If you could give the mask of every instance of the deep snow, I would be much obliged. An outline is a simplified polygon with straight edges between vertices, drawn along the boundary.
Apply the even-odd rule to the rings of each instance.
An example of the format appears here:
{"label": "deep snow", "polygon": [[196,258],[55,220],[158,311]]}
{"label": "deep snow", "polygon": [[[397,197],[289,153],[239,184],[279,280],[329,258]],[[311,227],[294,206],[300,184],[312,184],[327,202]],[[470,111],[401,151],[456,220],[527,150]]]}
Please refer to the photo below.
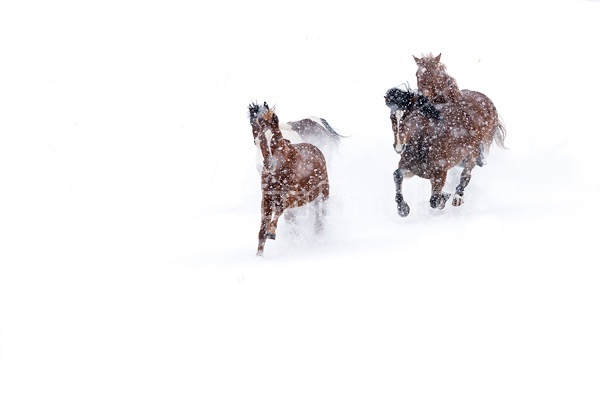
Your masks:
{"label": "deep snow", "polygon": [[[483,3],[376,1],[354,4],[307,1],[291,5],[280,2],[162,2],[109,1],[92,5],[79,2],[2,2],[0,9],[0,395],[5,400],[50,398],[263,399],[351,398],[464,399],[596,399],[600,394],[600,305],[598,259],[595,249],[600,175],[596,166],[599,58],[600,2],[568,0]],[[403,189],[412,212],[405,220],[396,215],[392,174],[397,162],[384,94],[388,88],[406,82],[416,87],[414,54],[439,53],[460,87],[481,91],[494,101],[507,127],[506,152],[493,145],[486,167],[476,169],[461,208],[428,209],[429,182],[412,177]],[[260,189],[246,107],[253,99],[274,104],[282,121],[321,115],[346,138],[329,163],[332,195],[326,233],[316,239],[301,214],[296,234],[282,220],[276,241],[267,241],[264,258],[256,258]],[[459,171],[452,171],[447,189],[456,186]]]}

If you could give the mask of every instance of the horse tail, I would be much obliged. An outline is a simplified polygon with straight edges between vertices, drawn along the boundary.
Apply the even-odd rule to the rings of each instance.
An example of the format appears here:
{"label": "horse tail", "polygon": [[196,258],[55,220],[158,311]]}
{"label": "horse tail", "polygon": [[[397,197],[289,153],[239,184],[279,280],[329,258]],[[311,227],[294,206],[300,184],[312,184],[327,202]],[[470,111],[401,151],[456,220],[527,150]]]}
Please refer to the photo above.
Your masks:
{"label": "horse tail", "polygon": [[328,135],[331,139],[337,143],[343,138],[347,137],[342,135],[341,135],[334,130],[330,125],[324,118],[320,118],[321,123],[326,130]]}
{"label": "horse tail", "polygon": [[506,136],[506,129],[505,125],[503,121],[499,120],[498,125],[494,134],[494,140],[499,147],[503,149],[507,149],[507,148],[504,143]]}

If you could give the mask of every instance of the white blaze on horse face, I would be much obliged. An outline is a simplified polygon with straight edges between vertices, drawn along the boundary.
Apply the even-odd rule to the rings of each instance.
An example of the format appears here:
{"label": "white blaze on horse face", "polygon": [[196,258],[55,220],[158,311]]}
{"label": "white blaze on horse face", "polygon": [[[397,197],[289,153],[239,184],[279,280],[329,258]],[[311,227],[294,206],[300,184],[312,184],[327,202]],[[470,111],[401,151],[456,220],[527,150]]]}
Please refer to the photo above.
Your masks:
{"label": "white blaze on horse face", "polygon": [[396,132],[394,132],[395,136],[395,142],[394,146],[395,150],[398,154],[402,154],[404,151],[405,147],[405,143],[403,143],[403,139],[406,139],[400,137],[400,127],[402,118],[405,112],[404,110],[396,110],[395,112],[396,122],[397,120],[396,127]]}
{"label": "white blaze on horse face", "polygon": [[255,146],[257,151],[255,156],[256,168],[260,174],[263,168],[264,160],[263,154],[261,148],[261,135],[264,135],[267,145],[267,151],[270,159],[272,158],[271,147],[271,142],[273,135],[271,131],[263,126],[254,140]]}
{"label": "white blaze on horse face", "polygon": [[265,137],[270,148],[270,146],[273,135],[270,129],[266,129],[264,132]]}
{"label": "white blaze on horse face", "polygon": [[272,156],[271,149],[271,141],[273,137],[273,134],[269,128],[268,130],[264,131],[264,133],[267,143],[267,148],[270,156]]}

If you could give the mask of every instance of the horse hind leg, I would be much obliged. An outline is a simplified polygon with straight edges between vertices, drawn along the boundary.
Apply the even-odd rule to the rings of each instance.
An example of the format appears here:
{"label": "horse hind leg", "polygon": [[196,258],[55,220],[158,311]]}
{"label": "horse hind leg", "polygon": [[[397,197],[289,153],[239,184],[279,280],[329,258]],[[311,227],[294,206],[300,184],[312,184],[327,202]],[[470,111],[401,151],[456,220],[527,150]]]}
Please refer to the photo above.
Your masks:
{"label": "horse hind leg", "polygon": [[315,221],[315,232],[318,234],[322,234],[324,227],[324,221],[327,214],[328,198],[320,197],[316,203],[317,209]]}
{"label": "horse hind leg", "polygon": [[[486,158],[489,153],[491,146],[495,136],[494,132],[488,132],[484,137],[484,139],[480,145],[476,163],[480,168],[487,164]],[[468,157],[465,161],[465,165],[468,159]]]}
{"label": "horse hind leg", "polygon": [[[485,160],[487,152],[485,147],[482,143],[479,148],[479,151],[477,157],[476,164],[480,167],[482,167],[487,164],[487,161]],[[460,162],[458,166],[464,168],[465,168],[468,163],[469,159],[468,157],[467,157]]]}
{"label": "horse hind leg", "polygon": [[315,227],[315,231],[318,235],[323,232],[324,224],[324,220],[327,214],[327,209],[329,197],[329,187],[328,183],[324,184],[320,194],[317,198],[315,205],[316,205]]}
{"label": "horse hind leg", "polygon": [[481,144],[479,150],[476,161],[476,164],[480,167],[482,167],[487,164],[486,160],[485,159],[485,155],[486,151],[483,144]]}
{"label": "horse hind leg", "polygon": [[479,165],[479,154],[477,157],[473,156],[467,161],[465,166],[461,174],[460,182],[456,188],[452,203],[453,206],[461,206],[464,202],[463,197],[465,188],[469,184],[472,174],[472,170],[476,164]]}
{"label": "horse hind leg", "polygon": [[289,227],[291,234],[296,235],[298,234],[297,225],[297,218],[296,211],[292,209],[286,209],[283,214],[286,223]]}

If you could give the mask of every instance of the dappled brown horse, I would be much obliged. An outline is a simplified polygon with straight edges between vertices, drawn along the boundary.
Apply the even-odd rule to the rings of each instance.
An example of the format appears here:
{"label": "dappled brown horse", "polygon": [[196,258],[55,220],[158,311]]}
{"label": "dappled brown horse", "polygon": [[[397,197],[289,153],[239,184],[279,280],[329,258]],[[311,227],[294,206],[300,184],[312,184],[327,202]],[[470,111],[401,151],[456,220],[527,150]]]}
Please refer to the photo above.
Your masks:
{"label": "dappled brown horse", "polygon": [[441,54],[435,57],[429,54],[419,58],[413,56],[418,68],[416,73],[418,89],[423,95],[429,98],[432,103],[445,103],[459,100],[461,96],[461,92],[458,87],[456,80],[446,73],[446,66],[440,62]]}
{"label": "dappled brown horse", "polygon": [[309,143],[293,144],[282,136],[279,126],[279,120],[273,109],[269,109],[265,102],[264,108],[258,112],[254,123],[251,122],[263,155],[264,165],[261,176],[262,201],[261,206],[261,222],[258,237],[258,244],[257,255],[262,256],[266,239],[275,239],[278,219],[285,210],[305,205],[316,201],[317,211],[315,228],[318,233],[322,228],[326,200],[329,198],[329,184],[325,158],[320,150],[315,146]]}
{"label": "dappled brown horse", "polygon": [[[459,103],[462,109],[468,110],[470,117],[482,132],[484,137],[478,158],[477,164],[482,167],[485,163],[484,158],[488,153],[494,136],[499,128],[502,139],[505,135],[505,128],[499,121],[498,114],[493,102],[486,96],[480,92],[468,90],[460,90],[455,79],[447,73],[445,65],[440,62],[441,54],[434,57],[431,53],[418,58],[413,56],[418,68],[416,73],[418,89],[421,94],[430,99],[432,103],[438,104],[451,103]],[[504,147],[503,140],[498,142],[500,146]]]}
{"label": "dappled brown horse", "polygon": [[464,190],[470,181],[472,169],[477,165],[482,146],[495,140],[502,147],[506,131],[498,122],[497,114],[483,111],[480,107],[473,107],[470,102],[449,102],[441,104],[434,104],[425,96],[409,89],[392,88],[385,94],[385,101],[390,110],[390,117],[394,134],[394,148],[401,156],[397,169],[394,173],[394,180],[396,187],[396,201],[399,215],[404,217],[409,214],[410,208],[403,198],[402,189],[403,178],[415,175],[430,180],[432,188],[430,202],[432,208],[443,209],[450,195],[443,192],[448,170],[459,164],[464,167],[453,200],[453,206],[460,206],[463,202]]}

